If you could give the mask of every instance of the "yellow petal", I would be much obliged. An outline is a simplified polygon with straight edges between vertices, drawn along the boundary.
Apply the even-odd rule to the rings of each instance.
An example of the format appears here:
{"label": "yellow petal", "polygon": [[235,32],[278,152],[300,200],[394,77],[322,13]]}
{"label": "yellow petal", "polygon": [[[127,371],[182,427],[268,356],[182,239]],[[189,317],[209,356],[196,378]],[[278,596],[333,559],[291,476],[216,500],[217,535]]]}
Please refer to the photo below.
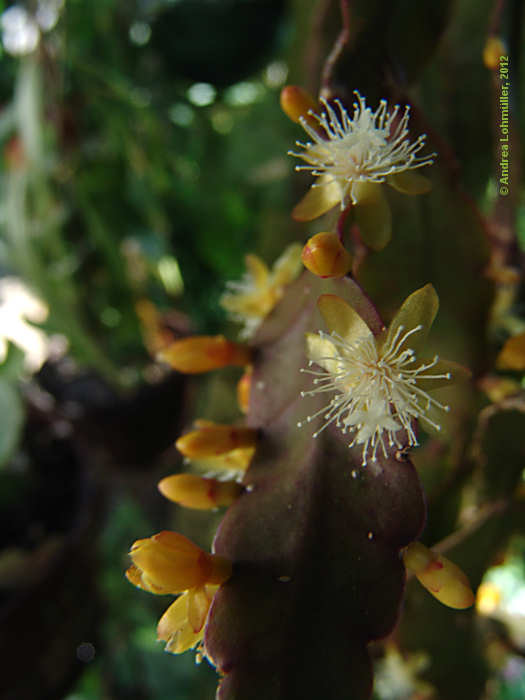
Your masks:
{"label": "yellow petal", "polygon": [[385,345],[390,344],[398,332],[398,328],[402,327],[398,337],[400,338],[403,333],[421,326],[421,328],[407,339],[406,348],[412,348],[418,357],[421,353],[421,349],[424,345],[429,331],[439,308],[439,299],[432,284],[428,284],[413,293],[405,300],[393,319],[386,334]]}
{"label": "yellow petal", "polygon": [[193,632],[197,633],[201,631],[204,625],[209,609],[211,603],[211,599],[208,596],[204,587],[198,587],[188,591],[188,620]]}
{"label": "yellow petal", "polygon": [[301,269],[301,253],[302,249],[300,244],[294,243],[287,247],[280,257],[275,262],[272,270],[273,284],[279,286],[283,286],[288,284],[294,280],[298,275]]}
{"label": "yellow petal", "polygon": [[406,171],[387,176],[387,183],[392,187],[403,194],[414,195],[423,194],[429,192],[432,188],[432,184],[429,179],[415,172]]}
{"label": "yellow petal", "polygon": [[403,556],[406,567],[415,574],[422,585],[438,600],[449,607],[456,609],[464,609],[473,605],[475,598],[470,586],[468,578],[460,568],[444,556],[434,552],[418,542],[413,542],[405,549]]}
{"label": "yellow petal", "polygon": [[281,107],[287,116],[294,122],[299,123],[301,118],[305,118],[309,121],[318,126],[318,123],[307,115],[309,111],[317,112],[320,108],[319,103],[305,90],[299,86],[287,85],[282,90],[280,96],[280,101]]}
{"label": "yellow petal", "polygon": [[192,459],[192,465],[206,472],[222,476],[226,473],[232,472],[235,476],[242,476],[249,466],[255,452],[255,448],[239,448],[215,457],[204,458],[196,460]]}
{"label": "yellow petal", "polygon": [[355,202],[355,216],[364,243],[374,250],[378,251],[383,249],[391,239],[391,214],[390,207],[382,190],[381,184],[365,182],[355,182],[352,188],[352,198]]}
{"label": "yellow petal", "polygon": [[204,632],[202,628],[197,632],[193,630],[188,618],[188,607],[189,597],[188,592],[180,596],[165,612],[158,623],[157,632],[157,636],[159,640],[166,642],[165,650],[171,653],[178,654],[194,647],[202,640]]}
{"label": "yellow petal", "polygon": [[361,338],[367,338],[372,336],[372,332],[361,317],[348,303],[338,296],[329,294],[325,294],[320,296],[317,302],[318,307],[322,315],[327,328],[330,333],[334,332],[343,339],[346,343],[350,344]]}
{"label": "yellow petal", "polygon": [[166,592],[177,593],[208,582],[212,573],[212,557],[186,538],[178,533],[167,531],[163,531],[150,538],[136,541],[131,548],[130,555],[135,566],[141,571],[143,581]]}
{"label": "yellow petal", "polygon": [[265,263],[257,256],[253,254],[249,254],[245,256],[245,261],[247,269],[253,278],[254,285],[259,288],[264,287],[267,283],[269,275],[269,270]]}
{"label": "yellow petal", "polygon": [[319,217],[337,205],[341,203],[342,193],[340,185],[335,181],[326,181],[326,177],[319,177],[316,182],[316,186],[312,186],[307,193],[294,208],[292,212],[292,218],[297,221],[309,221]]}
{"label": "yellow petal", "polygon": [[132,564],[126,571],[125,574],[126,578],[135,586],[145,591],[159,595],[169,594],[171,590],[156,585],[149,580],[139,568]]}
{"label": "yellow petal", "polygon": [[306,333],[306,354],[309,360],[316,363],[324,369],[331,372],[337,371],[338,364],[338,360],[331,360],[332,357],[336,358],[338,354],[336,349],[332,342],[326,338],[323,338],[316,334],[310,333]]}
{"label": "yellow petal", "polygon": [[198,458],[215,456],[230,452],[237,448],[255,447],[257,440],[257,430],[248,427],[218,424],[211,426],[201,427],[182,436],[176,441],[176,447],[185,456],[191,458]]}

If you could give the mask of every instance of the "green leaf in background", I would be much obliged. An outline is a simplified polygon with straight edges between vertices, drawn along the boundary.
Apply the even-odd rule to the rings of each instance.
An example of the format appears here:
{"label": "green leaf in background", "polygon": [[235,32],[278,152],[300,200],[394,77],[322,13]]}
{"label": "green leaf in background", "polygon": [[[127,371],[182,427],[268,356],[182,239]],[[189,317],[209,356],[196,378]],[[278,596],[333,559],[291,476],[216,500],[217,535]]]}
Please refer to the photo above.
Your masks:
{"label": "green leaf in background", "polygon": [[6,378],[0,378],[0,416],[2,417],[0,421],[0,466],[3,466],[9,459],[17,446],[23,424],[24,413],[22,401],[20,395],[15,387]]}

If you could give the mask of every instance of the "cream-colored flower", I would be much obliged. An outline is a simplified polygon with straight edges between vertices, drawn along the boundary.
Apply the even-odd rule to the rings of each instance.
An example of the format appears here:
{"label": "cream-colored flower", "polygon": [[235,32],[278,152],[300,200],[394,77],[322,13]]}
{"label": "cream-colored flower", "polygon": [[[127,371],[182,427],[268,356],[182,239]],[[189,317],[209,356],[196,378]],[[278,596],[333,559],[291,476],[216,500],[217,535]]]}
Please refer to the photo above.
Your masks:
{"label": "cream-colored flower", "polygon": [[285,287],[297,277],[302,267],[301,257],[302,247],[298,244],[291,244],[274,264],[271,271],[257,255],[246,255],[247,272],[241,280],[226,283],[228,290],[220,299],[221,306],[230,313],[233,320],[242,323],[244,327],[239,335],[243,341],[252,337],[264,319],[272,310],[283,296]]}
{"label": "cream-colored flower", "polygon": [[428,393],[468,372],[458,365],[438,358],[426,359],[419,354],[438,309],[438,298],[432,285],[427,285],[407,298],[387,329],[375,336],[357,312],[343,300],[333,295],[323,295],[317,302],[330,333],[307,334],[307,354],[310,366],[317,363],[321,370],[301,370],[313,374],[315,389],[301,393],[308,396],[326,392],[334,395],[326,406],[308,418],[306,423],[322,415],[324,423],[314,434],[314,438],[331,423],[352,436],[349,446],[362,445],[362,463],[376,462],[378,449],[386,458],[389,448],[413,447],[418,444],[414,421],[419,421],[426,430],[440,431],[440,413],[450,410]]}
{"label": "cream-colored flower", "polygon": [[398,105],[389,113],[386,100],[382,100],[374,113],[367,105],[364,98],[356,91],[356,100],[352,119],[339,100],[334,100],[334,106],[325,100],[321,100],[325,110],[319,115],[309,111],[309,118],[300,117],[299,121],[312,141],[297,144],[302,150],[288,152],[306,163],[295,167],[297,171],[310,171],[316,178],[309,191],[293,210],[293,217],[302,222],[319,217],[337,205],[343,210],[350,205],[356,206],[355,214],[365,243],[378,251],[390,240],[391,228],[390,209],[380,186],[385,181],[397,190],[409,194],[420,194],[430,190],[430,182],[419,174],[408,172],[432,164],[435,154],[418,155],[425,143],[426,135],[421,135],[412,143],[408,137],[409,106],[401,113]]}

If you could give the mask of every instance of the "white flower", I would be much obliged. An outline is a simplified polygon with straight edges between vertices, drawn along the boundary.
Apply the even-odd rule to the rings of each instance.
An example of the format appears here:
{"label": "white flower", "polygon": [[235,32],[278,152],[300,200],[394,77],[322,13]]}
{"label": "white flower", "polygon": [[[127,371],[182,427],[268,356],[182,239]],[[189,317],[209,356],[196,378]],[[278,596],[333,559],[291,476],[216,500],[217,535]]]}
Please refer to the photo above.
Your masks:
{"label": "white flower", "polygon": [[365,99],[356,90],[357,101],[354,105],[354,114],[352,119],[339,100],[334,100],[338,112],[325,100],[321,100],[326,111],[319,115],[311,113],[321,128],[316,129],[302,116],[299,122],[314,142],[296,144],[304,150],[300,152],[292,151],[288,153],[303,160],[308,164],[296,166],[296,170],[306,170],[324,179],[313,187],[331,185],[334,193],[338,191],[341,209],[345,207],[349,199],[356,205],[359,197],[355,184],[360,182],[383,183],[388,176],[432,164],[435,154],[424,156],[417,155],[425,143],[426,135],[420,135],[412,144],[408,137],[408,124],[410,107],[406,106],[403,115],[399,116],[399,105],[388,113],[386,100],[382,100],[375,113],[366,105]]}
{"label": "white flower", "polygon": [[302,396],[312,396],[326,392],[334,394],[327,405],[308,418],[307,423],[322,415],[324,423],[314,434],[315,438],[332,422],[345,433],[351,433],[352,439],[348,446],[362,445],[362,462],[365,466],[368,460],[377,461],[378,448],[387,458],[389,448],[413,447],[418,444],[414,423],[418,419],[426,429],[440,432],[439,413],[450,410],[427,393],[459,376],[463,370],[459,366],[435,357],[429,361],[418,357],[418,351],[430,328],[438,308],[438,298],[432,286],[427,285],[407,298],[389,327],[375,337],[358,313],[343,300],[333,295],[323,295],[317,303],[331,333],[307,334],[307,352],[310,366],[317,363],[322,370],[301,370],[314,375],[314,390],[302,392]]}

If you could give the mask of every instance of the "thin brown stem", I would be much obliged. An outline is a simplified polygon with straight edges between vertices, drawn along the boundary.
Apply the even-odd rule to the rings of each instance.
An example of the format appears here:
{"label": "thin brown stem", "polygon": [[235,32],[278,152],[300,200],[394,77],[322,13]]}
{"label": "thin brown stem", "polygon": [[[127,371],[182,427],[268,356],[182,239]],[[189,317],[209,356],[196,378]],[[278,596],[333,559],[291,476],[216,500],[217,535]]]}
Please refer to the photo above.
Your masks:
{"label": "thin brown stem", "polygon": [[349,40],[350,36],[350,19],[351,15],[350,8],[350,0],[340,0],[340,4],[342,20],[342,27],[333,47],[324,64],[321,76],[321,94],[326,93],[330,97],[330,87],[334,68],[341,54]]}

